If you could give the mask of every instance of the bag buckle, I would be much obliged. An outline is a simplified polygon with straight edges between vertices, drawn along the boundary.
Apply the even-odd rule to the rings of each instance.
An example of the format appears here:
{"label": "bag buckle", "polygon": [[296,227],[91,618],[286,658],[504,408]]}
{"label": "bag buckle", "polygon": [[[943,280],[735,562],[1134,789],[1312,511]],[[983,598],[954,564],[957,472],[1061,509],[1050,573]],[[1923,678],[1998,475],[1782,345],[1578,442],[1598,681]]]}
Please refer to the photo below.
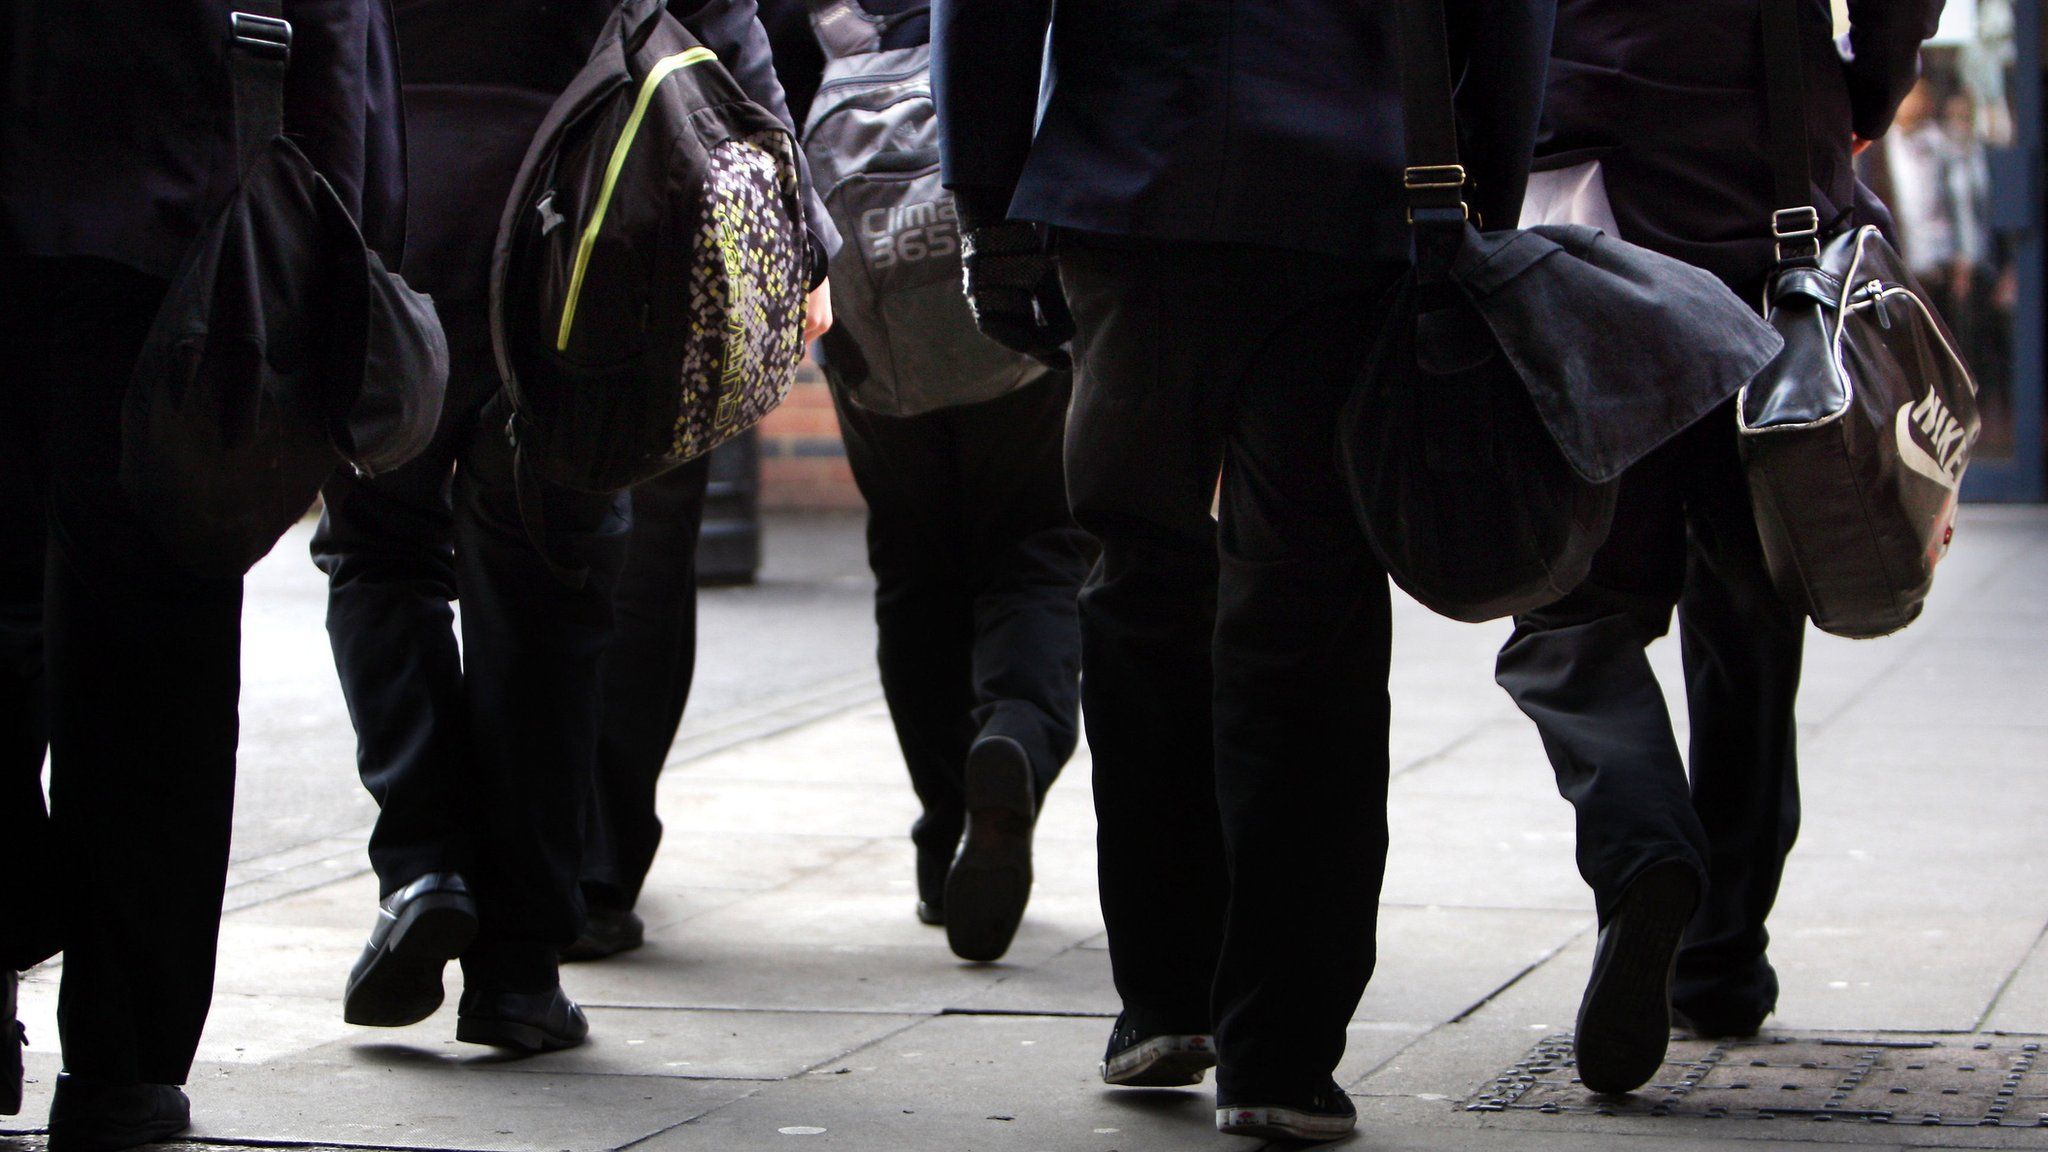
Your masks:
{"label": "bag buckle", "polygon": [[285,60],[289,58],[293,32],[291,24],[285,20],[236,10],[230,14],[231,35],[235,44],[257,56],[270,59]]}
{"label": "bag buckle", "polygon": [[1803,241],[1811,243],[1811,251],[1797,254],[1793,258],[1818,255],[1819,218],[1816,207],[1810,206],[1780,209],[1772,214],[1772,232],[1775,242],[1776,259],[1781,263],[1788,259],[1786,251],[1788,241]]}
{"label": "bag buckle", "polygon": [[1463,190],[1467,182],[1467,172],[1462,164],[1448,164],[1411,166],[1404,169],[1403,186],[1408,195],[1409,205],[1407,216],[1409,224],[1415,225],[1417,208],[1427,210],[1456,208],[1462,220],[1470,220],[1470,211],[1463,199]]}

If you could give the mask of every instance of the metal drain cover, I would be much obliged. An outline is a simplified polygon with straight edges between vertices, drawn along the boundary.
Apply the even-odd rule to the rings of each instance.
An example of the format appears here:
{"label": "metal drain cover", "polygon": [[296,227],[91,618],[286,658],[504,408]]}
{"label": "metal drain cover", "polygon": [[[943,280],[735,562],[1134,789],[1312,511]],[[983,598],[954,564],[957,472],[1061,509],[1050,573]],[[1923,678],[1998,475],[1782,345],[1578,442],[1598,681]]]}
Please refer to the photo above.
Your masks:
{"label": "metal drain cover", "polygon": [[1570,1034],[1550,1036],[1465,1104],[1467,1111],[1593,1115],[1804,1120],[1952,1126],[2048,1128],[2048,1066],[2040,1041],[2011,1038],[1812,1038],[1777,1036],[1730,1042],[1672,1040],[1662,1074],[1651,1084],[1624,1098],[1587,1093],[1575,1077]]}

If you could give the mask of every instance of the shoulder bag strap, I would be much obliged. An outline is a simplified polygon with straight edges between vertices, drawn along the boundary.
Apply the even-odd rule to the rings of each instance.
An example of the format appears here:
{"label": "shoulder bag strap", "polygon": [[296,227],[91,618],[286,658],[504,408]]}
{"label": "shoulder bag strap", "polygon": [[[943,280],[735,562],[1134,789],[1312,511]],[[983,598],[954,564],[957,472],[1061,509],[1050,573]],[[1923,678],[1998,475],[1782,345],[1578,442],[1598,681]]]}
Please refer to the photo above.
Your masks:
{"label": "shoulder bag strap", "polygon": [[1460,162],[1444,0],[1401,0],[1398,9],[1406,162],[1403,176],[1404,196],[1415,249],[1418,282],[1428,284],[1447,279],[1453,258],[1462,244],[1469,213],[1464,194],[1468,174]]}
{"label": "shoulder bag strap", "polygon": [[230,50],[235,138],[239,170],[246,171],[272,140],[282,132],[284,83],[291,52],[292,26],[282,16],[282,0],[237,0],[237,8],[230,13]]}
{"label": "shoulder bag strap", "polygon": [[1813,201],[1798,0],[1761,0],[1764,75],[1768,122],[1767,148],[1772,173],[1774,206],[1771,225],[1778,264],[1812,264],[1818,262],[1820,221]]}
{"label": "shoulder bag strap", "polygon": [[812,24],[827,59],[838,59],[877,52],[881,47],[886,21],[867,12],[857,0],[809,0]]}

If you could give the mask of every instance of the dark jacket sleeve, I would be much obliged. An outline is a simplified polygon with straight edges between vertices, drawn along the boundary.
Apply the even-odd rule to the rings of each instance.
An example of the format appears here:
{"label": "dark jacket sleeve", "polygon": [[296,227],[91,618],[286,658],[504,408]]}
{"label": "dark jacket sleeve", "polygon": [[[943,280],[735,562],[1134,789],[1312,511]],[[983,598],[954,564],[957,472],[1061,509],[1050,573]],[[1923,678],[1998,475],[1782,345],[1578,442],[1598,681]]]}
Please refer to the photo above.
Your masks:
{"label": "dark jacket sleeve", "polygon": [[[757,17],[756,0],[670,0],[669,9],[705,47],[715,52],[750,99],[776,115],[795,135],[798,129],[790,115],[775,69],[769,39]],[[808,167],[799,148],[797,159],[802,173],[807,219],[813,247],[814,282],[823,277],[826,262],[839,246],[840,238],[810,179]]]}
{"label": "dark jacket sleeve", "polygon": [[395,267],[402,252],[405,187],[401,109],[394,30],[386,0],[287,0],[282,11],[293,28],[291,66],[286,73],[284,128],[326,179],[364,230],[365,240]]}
{"label": "dark jacket sleeve", "polygon": [[1897,108],[1919,79],[1921,43],[1936,33],[1945,0],[1848,0],[1849,28],[1844,68],[1851,102],[1853,131],[1860,139],[1873,140],[1883,136],[1891,124]]}
{"label": "dark jacket sleeve", "polygon": [[1456,98],[1461,153],[1473,184],[1469,203],[1486,228],[1513,227],[1519,217],[1539,125],[1557,5],[1555,0],[1446,0],[1446,17],[1451,45],[1453,75],[1458,78]]}
{"label": "dark jacket sleeve", "polygon": [[1046,38],[1051,15],[1051,0],[936,0],[933,12],[933,85],[939,120],[944,129],[941,144],[944,183],[953,190],[970,222],[1003,218],[1023,172],[1035,129]]}

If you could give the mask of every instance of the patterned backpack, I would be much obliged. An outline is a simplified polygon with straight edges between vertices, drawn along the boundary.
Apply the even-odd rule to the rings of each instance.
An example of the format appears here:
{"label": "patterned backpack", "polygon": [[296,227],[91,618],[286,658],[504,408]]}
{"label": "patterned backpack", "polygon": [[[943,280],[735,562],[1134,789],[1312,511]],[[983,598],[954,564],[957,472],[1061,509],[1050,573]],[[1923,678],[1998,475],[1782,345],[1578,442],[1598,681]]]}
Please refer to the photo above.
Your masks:
{"label": "patterned backpack", "polygon": [[508,428],[523,494],[535,477],[585,492],[619,491],[706,453],[759,421],[785,397],[799,361],[809,259],[795,141],[779,119],[747,98],[726,70],[655,0],[625,0],[607,21],[585,66],[554,104],[530,145],[501,222],[492,268],[490,311],[494,347],[514,415]]}

